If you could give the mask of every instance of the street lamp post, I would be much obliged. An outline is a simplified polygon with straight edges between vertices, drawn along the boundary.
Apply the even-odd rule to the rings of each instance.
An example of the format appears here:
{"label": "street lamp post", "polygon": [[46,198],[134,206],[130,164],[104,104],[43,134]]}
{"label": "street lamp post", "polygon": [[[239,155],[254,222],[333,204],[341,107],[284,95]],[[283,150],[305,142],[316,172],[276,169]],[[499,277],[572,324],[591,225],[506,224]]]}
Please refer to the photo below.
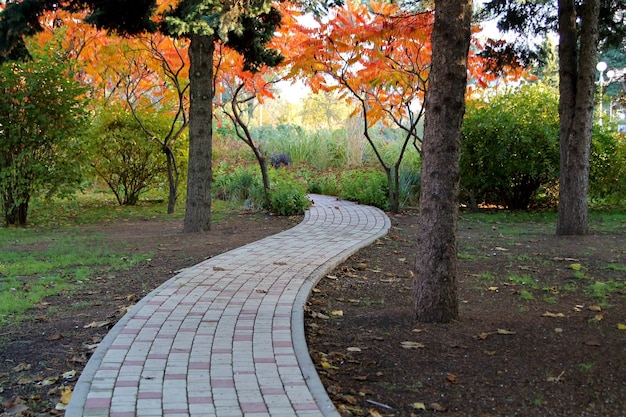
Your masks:
{"label": "street lamp post", "polygon": [[[598,84],[600,88],[600,92],[599,115],[599,124],[602,125],[603,123],[603,95],[604,91],[603,88],[609,85],[615,75],[615,71],[612,70],[606,71],[608,67],[607,63],[603,61],[597,62],[596,68],[599,72],[599,77]],[[606,79],[605,76],[605,70],[606,72]]]}

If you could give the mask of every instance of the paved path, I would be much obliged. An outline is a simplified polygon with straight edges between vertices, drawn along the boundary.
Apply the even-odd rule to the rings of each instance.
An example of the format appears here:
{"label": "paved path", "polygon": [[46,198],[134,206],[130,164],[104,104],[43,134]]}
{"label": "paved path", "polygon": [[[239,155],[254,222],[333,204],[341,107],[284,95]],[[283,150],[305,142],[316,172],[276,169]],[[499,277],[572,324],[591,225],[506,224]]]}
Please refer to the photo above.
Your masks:
{"label": "paved path", "polygon": [[310,291],[318,280],[353,253],[387,233],[391,222],[381,210],[313,194],[314,203],[301,224],[291,229],[215,257],[185,270],[149,294],[115,325],[91,357],[76,386],[65,417],[218,416],[293,417],[338,416],[319,379],[309,356],[305,341],[303,308]]}

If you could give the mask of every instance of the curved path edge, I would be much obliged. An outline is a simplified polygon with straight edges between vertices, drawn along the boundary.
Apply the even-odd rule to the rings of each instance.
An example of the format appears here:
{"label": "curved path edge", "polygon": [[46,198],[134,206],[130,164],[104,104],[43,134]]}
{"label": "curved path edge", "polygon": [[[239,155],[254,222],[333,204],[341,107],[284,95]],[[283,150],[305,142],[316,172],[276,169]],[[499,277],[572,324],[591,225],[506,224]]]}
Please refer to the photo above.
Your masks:
{"label": "curved path edge", "polygon": [[313,287],[323,276],[358,250],[386,234],[391,226],[389,218],[379,209],[319,195],[310,195],[313,204],[305,214],[303,222],[293,228],[214,257],[184,270],[164,283],[138,302],[108,333],[87,363],[76,385],[65,415],[71,417],[191,416],[328,417],[339,415],[324,389],[309,355],[304,332],[304,306]]}

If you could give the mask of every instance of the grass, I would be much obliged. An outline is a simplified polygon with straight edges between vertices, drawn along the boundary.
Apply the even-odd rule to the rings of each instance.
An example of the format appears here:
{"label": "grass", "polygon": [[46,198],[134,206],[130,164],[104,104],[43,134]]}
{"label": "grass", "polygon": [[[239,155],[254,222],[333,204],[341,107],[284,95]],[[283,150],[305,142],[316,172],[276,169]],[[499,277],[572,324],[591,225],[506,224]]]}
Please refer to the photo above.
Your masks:
{"label": "grass", "polygon": [[539,285],[536,280],[535,281],[532,277],[525,275],[521,276],[512,274],[514,275],[508,275],[508,280],[516,284],[525,286],[532,289],[536,289],[539,288]]}
{"label": "grass", "polygon": [[3,261],[0,271],[0,323],[17,318],[27,310],[48,296],[72,290],[93,275],[101,272],[125,269],[150,256],[150,254],[128,254],[124,247],[112,249],[98,234],[88,233],[84,229],[75,227],[43,228],[4,229],[0,231],[0,257]]}

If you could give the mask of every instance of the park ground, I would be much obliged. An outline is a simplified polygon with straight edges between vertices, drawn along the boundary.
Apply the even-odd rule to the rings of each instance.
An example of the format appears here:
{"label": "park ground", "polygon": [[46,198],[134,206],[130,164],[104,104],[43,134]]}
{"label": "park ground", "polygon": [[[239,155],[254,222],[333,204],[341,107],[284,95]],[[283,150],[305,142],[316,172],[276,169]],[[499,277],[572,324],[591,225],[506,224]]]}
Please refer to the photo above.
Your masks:
{"label": "park ground", "polygon": [[[310,353],[329,394],[343,416],[599,416],[626,416],[626,223],[596,216],[591,235],[583,237],[556,237],[554,222],[514,216],[462,215],[459,226],[459,320],[449,324],[417,324],[411,316],[411,289],[417,214],[409,211],[390,216],[393,224],[389,234],[354,255],[320,281],[309,299],[305,323]],[[208,234],[182,234],[180,220],[113,221],[101,226],[85,226],[85,233],[96,233],[106,245],[122,247],[129,253],[150,253],[149,257],[126,270],[104,273],[85,281],[82,288],[43,300],[17,324],[0,327],[0,416],[38,416],[63,415],[54,407],[66,400],[77,376],[100,340],[133,303],[186,266],[295,225],[301,219],[238,213],[222,218]]]}

